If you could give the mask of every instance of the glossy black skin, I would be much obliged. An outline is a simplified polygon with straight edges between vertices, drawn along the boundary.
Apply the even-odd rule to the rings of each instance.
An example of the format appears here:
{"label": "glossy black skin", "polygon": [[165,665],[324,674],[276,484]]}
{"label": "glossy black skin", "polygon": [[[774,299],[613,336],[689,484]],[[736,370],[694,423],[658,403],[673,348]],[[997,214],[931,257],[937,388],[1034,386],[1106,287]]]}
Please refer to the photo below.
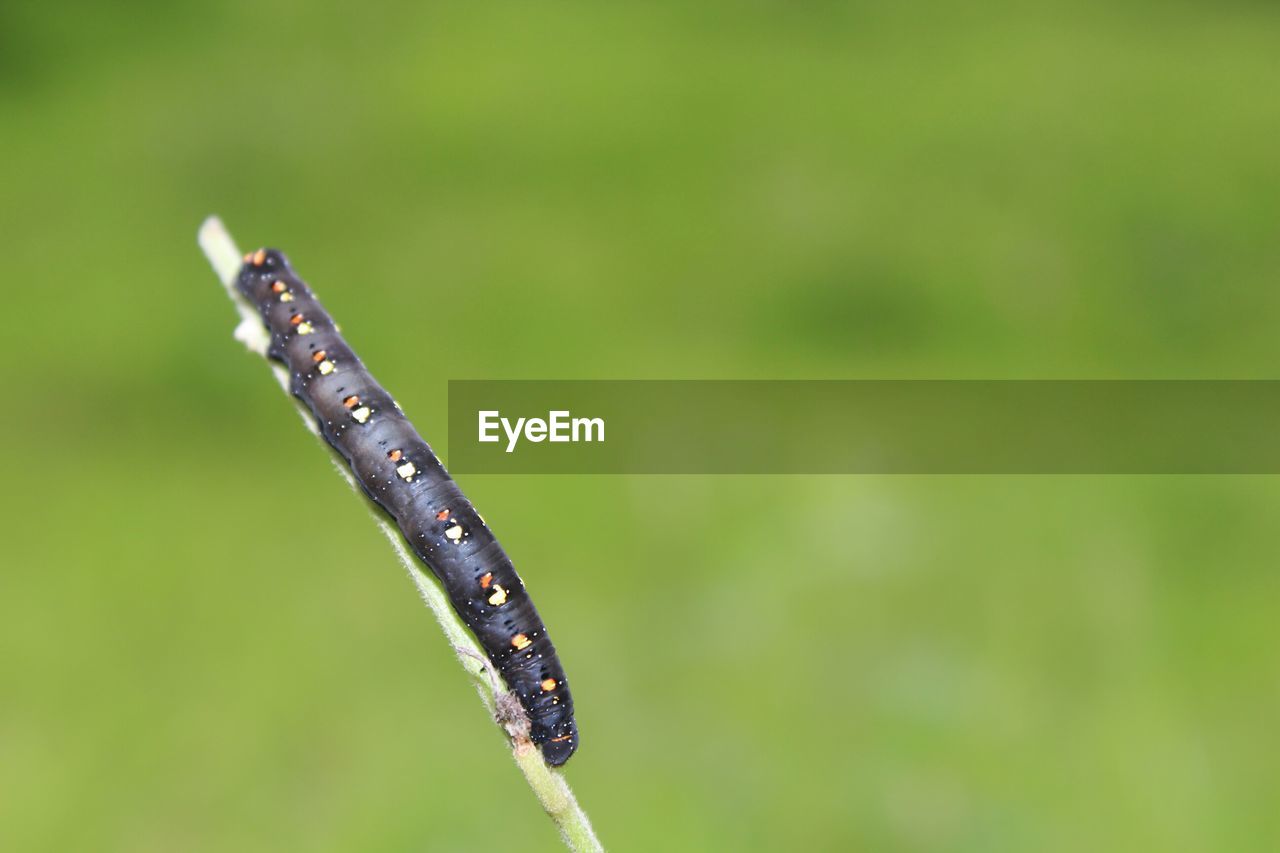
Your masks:
{"label": "glossy black skin", "polygon": [[[509,558],[425,441],[347,345],[307,285],[293,271],[284,255],[274,249],[250,256],[239,272],[237,288],[257,307],[272,338],[268,356],[284,364],[291,374],[291,390],[315,416],[323,436],[347,461],[366,494],[394,519],[410,547],[444,585],[453,607],[470,628],[527,713],[531,722],[531,738],[551,766],[563,765],[577,748],[579,739],[573,716],[573,704],[564,673],[546,629]],[[335,366],[333,372],[323,376],[313,355],[321,350]],[[396,469],[411,461],[418,471],[406,482]],[[498,607],[488,602],[499,584],[508,598]],[[372,411],[365,423],[358,423],[352,413],[365,405]],[[293,298],[286,302],[271,286],[282,281]],[[464,533],[456,542],[444,534],[457,523]],[[516,650],[511,639],[521,633],[531,644]],[[301,335],[301,325],[290,320],[299,314],[312,331]],[[357,407],[343,404],[352,394],[360,398]],[[548,678],[557,684],[550,692],[541,688]],[[387,454],[399,449],[403,455],[393,462]],[[487,573],[493,576],[486,589],[481,580]]]}

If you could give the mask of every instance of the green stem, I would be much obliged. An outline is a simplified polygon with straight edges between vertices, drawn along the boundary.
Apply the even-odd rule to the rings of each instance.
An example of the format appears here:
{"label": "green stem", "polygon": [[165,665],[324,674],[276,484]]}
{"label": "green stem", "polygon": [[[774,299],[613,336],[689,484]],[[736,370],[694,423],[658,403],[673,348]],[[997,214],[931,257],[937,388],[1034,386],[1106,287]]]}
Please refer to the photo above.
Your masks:
{"label": "green stem", "polygon": [[[417,587],[423,600],[435,616],[460,662],[470,676],[491,716],[496,718],[495,689],[505,690],[487,666],[487,657],[454,611],[439,583],[408,550],[401,536],[382,511],[359,488],[348,466],[327,443],[322,441],[336,467],[367,506]],[[527,739],[527,722],[522,730],[518,725],[503,725],[515,761],[541,805],[554,822],[567,846],[573,851],[603,851],[589,821],[560,772],[549,767],[534,744]],[[198,242],[242,318],[234,336],[252,351],[266,359],[269,336],[256,310],[235,288],[234,283],[242,262],[241,253],[219,219],[211,215],[202,225],[198,234]],[[277,362],[269,361],[276,379],[297,408],[308,430],[319,436],[314,419],[290,392],[288,372]]]}

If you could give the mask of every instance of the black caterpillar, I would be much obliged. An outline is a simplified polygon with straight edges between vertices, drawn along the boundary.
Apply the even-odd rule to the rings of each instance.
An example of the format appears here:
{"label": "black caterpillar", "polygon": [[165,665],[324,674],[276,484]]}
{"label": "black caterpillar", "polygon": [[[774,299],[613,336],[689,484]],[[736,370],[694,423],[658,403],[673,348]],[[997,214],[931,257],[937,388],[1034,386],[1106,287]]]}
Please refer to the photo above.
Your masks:
{"label": "black caterpillar", "polygon": [[347,461],[358,482],[371,499],[393,517],[411,549],[441,581],[453,605],[518,698],[531,722],[530,737],[553,767],[565,764],[579,743],[569,688],[552,642],[510,559],[426,442],[417,433],[390,395],[377,383],[339,333],[333,321],[279,250],[261,249],[246,256],[236,286],[257,307],[272,338],[267,356],[285,365],[291,376],[291,390],[315,416],[323,436]]}

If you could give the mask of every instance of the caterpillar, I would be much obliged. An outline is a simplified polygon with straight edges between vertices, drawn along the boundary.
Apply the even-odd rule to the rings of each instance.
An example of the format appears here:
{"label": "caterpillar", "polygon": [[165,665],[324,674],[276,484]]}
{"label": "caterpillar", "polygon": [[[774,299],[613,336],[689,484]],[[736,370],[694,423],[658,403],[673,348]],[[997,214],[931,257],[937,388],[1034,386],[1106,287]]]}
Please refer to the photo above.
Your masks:
{"label": "caterpillar", "polygon": [[411,550],[441,582],[453,606],[518,699],[530,722],[530,739],[540,747],[547,764],[562,766],[576,750],[579,740],[570,691],[553,643],[511,560],[426,441],[422,439],[396,403],[365,368],[306,283],[296,275],[284,254],[274,249],[260,249],[245,256],[236,281],[237,289],[256,307],[271,337],[267,357],[284,364],[290,375],[290,390],[315,417],[322,436],[346,461],[364,492],[394,520]]}

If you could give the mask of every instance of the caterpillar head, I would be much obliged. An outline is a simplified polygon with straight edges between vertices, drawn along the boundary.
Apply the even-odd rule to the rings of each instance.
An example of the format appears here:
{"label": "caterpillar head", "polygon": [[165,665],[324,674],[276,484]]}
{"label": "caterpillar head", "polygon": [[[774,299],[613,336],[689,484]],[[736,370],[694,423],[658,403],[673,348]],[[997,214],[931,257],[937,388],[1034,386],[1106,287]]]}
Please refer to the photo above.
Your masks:
{"label": "caterpillar head", "polygon": [[572,718],[567,718],[553,726],[548,737],[540,743],[544,759],[551,766],[562,766],[578,748],[579,738],[576,724]]}

